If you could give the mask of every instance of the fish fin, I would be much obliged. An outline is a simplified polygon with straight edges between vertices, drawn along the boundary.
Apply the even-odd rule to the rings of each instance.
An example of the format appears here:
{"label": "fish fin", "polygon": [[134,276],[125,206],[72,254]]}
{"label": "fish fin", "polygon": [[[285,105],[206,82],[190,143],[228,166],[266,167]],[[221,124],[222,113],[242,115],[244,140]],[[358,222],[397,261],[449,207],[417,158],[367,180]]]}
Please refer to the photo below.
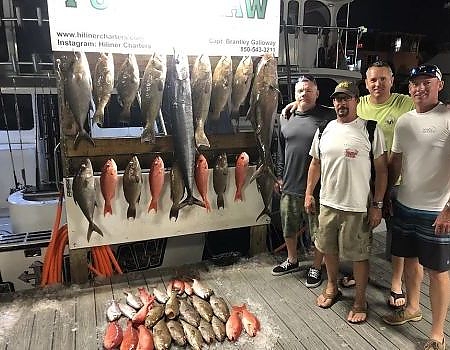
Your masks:
{"label": "fish fin", "polygon": [[176,205],[172,205],[171,210],[170,208],[169,218],[171,221],[174,217],[176,222],[178,217],[179,211],[179,207]]}
{"label": "fish fin", "polygon": [[104,215],[106,218],[106,214],[110,213],[108,214],[112,215],[112,208],[111,204],[106,204],[105,202],[104,211]]}
{"label": "fish fin", "polygon": [[77,148],[82,138],[89,142],[95,147],[95,143],[94,141],[88,133],[83,129],[76,134],[74,141],[74,149],[78,149]]}
{"label": "fish fin", "polygon": [[270,217],[271,213],[272,212],[268,209],[270,208],[264,208],[261,212],[256,219],[257,222],[262,216],[266,215]]}
{"label": "fish fin", "polygon": [[123,122],[124,123],[128,123],[130,122],[131,114],[131,110],[130,112],[131,105],[124,105],[123,104],[122,109],[119,115],[119,121]]}
{"label": "fish fin", "polygon": [[242,194],[241,190],[236,190],[235,196],[234,199],[235,203],[237,201],[243,201]]}
{"label": "fish fin", "polygon": [[148,212],[150,212],[152,210],[156,211],[154,212],[157,213],[157,201],[152,198],[150,203],[149,205]]}
{"label": "fish fin", "polygon": [[195,132],[195,139],[197,147],[199,148],[202,146],[207,147],[205,148],[210,148],[210,144],[208,139],[203,129],[202,131],[201,128],[197,128]]}
{"label": "fish fin", "polygon": [[128,209],[127,210],[127,219],[131,218],[130,217],[134,219],[136,218],[136,207],[134,206],[129,205]]}
{"label": "fish fin", "polygon": [[252,175],[250,179],[249,183],[251,183],[263,173],[263,171],[264,165],[262,165],[257,168],[257,169]]}
{"label": "fish fin", "polygon": [[139,89],[136,94],[135,98],[139,106],[140,109],[141,107],[141,97]]}
{"label": "fish fin", "polygon": [[95,111],[93,118],[94,122],[96,123],[100,126],[102,126],[104,122],[104,112],[101,108],[97,108]]}
{"label": "fish fin", "polygon": [[96,232],[103,237],[104,235],[100,228],[93,222],[90,222],[89,225],[87,235],[87,241],[89,242],[92,235],[92,232]]}
{"label": "fish fin", "polygon": [[148,143],[155,144],[155,134],[154,127],[152,126],[148,126],[146,125],[141,135],[141,143],[150,142]]}
{"label": "fish fin", "polygon": [[221,208],[224,209],[224,200],[223,193],[219,193],[221,194],[217,194],[217,206],[219,210]]}
{"label": "fish fin", "polygon": [[159,80],[157,86],[157,87],[159,91],[163,91],[164,89],[164,85],[163,81]]}

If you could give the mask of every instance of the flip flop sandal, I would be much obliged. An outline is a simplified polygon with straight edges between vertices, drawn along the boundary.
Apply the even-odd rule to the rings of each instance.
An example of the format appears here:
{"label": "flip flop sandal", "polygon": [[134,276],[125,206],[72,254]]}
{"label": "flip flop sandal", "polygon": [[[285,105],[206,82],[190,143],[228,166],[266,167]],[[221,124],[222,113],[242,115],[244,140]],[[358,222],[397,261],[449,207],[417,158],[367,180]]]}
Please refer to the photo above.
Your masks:
{"label": "flip flop sandal", "polygon": [[365,314],[365,316],[364,320],[356,321],[348,320],[346,321],[352,324],[361,324],[366,322],[367,321],[368,313],[368,303],[366,303],[366,307],[356,307],[354,306],[350,309],[354,317],[354,315],[359,313],[360,315],[361,313]]}
{"label": "flip flop sandal", "polygon": [[331,301],[331,303],[325,306],[317,305],[320,307],[324,309],[327,309],[332,307],[337,301],[341,299],[342,295],[342,293],[339,289],[335,294],[327,293],[325,288],[322,293],[322,295],[326,300],[330,299]]}
{"label": "flip flop sandal", "polygon": [[[388,306],[392,309],[394,310],[398,310],[404,308],[406,304],[406,297],[403,291],[401,293],[397,293],[391,290],[390,292],[390,296],[387,301]],[[401,298],[405,299],[405,303],[401,305],[395,305],[395,303],[398,299],[402,299]],[[391,303],[391,297],[393,300],[394,304]]]}
{"label": "flip flop sandal", "polygon": [[344,276],[341,280],[341,286],[344,288],[351,288],[355,287],[356,283],[355,279],[354,279],[353,275],[348,275],[350,276]]}

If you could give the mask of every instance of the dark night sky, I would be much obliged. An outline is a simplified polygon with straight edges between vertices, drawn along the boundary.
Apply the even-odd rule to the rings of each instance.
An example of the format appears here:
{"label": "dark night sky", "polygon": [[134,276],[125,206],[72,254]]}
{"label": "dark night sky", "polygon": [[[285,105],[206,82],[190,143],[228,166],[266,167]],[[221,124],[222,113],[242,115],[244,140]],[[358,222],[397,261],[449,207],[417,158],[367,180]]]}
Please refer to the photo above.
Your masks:
{"label": "dark night sky", "polygon": [[450,42],[450,8],[446,9],[443,7],[447,2],[450,6],[450,1],[446,0],[356,0],[351,4],[350,11],[350,26],[357,26],[363,25],[370,29],[386,32],[394,31],[420,34],[424,34],[437,43]]}

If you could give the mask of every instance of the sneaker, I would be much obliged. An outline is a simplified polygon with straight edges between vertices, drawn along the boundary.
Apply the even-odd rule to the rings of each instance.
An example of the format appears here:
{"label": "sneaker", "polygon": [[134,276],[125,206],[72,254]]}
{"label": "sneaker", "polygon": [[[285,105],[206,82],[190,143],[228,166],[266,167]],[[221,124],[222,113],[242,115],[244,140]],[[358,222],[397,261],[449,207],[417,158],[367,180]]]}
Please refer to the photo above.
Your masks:
{"label": "sneaker", "polygon": [[412,314],[411,314],[404,309],[399,309],[401,310],[396,310],[390,314],[387,315],[383,317],[383,321],[388,324],[396,326],[397,325],[402,325],[406,323],[411,321],[416,322],[421,320],[422,318],[422,314],[420,310]]}
{"label": "sneaker", "polygon": [[307,277],[306,280],[306,287],[311,288],[315,288],[319,286],[322,282],[322,274],[321,270],[315,268],[311,266],[308,271]]}
{"label": "sneaker", "polygon": [[294,272],[299,270],[299,264],[298,262],[294,263],[289,262],[289,261],[287,258],[286,261],[285,261],[279,265],[273,268],[272,273],[272,275],[276,276],[283,275],[289,273]]}

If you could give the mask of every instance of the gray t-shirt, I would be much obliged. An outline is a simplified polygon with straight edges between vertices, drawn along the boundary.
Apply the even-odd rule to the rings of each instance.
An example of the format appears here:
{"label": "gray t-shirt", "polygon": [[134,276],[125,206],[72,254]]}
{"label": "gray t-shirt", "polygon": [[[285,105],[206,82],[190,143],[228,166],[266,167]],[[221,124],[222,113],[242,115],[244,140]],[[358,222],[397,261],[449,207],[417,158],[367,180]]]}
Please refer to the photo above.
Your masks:
{"label": "gray t-shirt", "polygon": [[309,166],[312,158],[309,153],[314,135],[319,125],[325,120],[329,120],[336,119],[335,110],[318,104],[314,108],[305,112],[297,112],[293,115],[288,120],[282,117],[280,119],[280,123],[278,139],[278,152],[277,177],[283,179],[283,193],[300,196],[304,196]]}

